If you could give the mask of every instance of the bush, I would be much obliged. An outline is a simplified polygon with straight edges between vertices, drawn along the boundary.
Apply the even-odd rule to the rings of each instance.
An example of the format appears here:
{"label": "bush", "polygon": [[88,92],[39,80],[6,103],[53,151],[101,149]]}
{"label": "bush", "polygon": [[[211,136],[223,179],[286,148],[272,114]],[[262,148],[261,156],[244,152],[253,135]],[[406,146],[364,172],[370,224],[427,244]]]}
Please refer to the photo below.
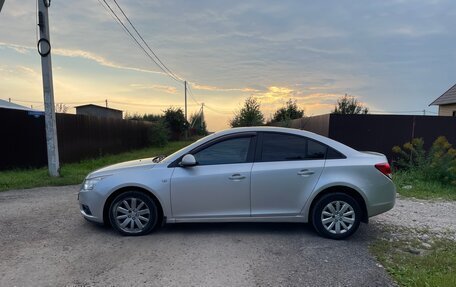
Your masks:
{"label": "bush", "polygon": [[423,179],[438,181],[444,183],[448,183],[456,185],[456,151],[444,136],[440,136],[433,144],[428,153],[425,152],[423,139],[419,138],[414,139],[410,142],[404,144],[402,148],[398,146],[393,147],[393,152],[398,154],[398,159],[395,164],[398,168],[402,168],[413,172]]}
{"label": "bush", "polygon": [[163,122],[159,121],[150,126],[147,132],[148,142],[149,142],[151,146],[158,147],[163,147],[167,145],[168,141],[169,133],[167,128]]}
{"label": "bush", "polygon": [[428,174],[428,176],[437,180],[444,182],[448,182],[456,184],[456,151],[448,141],[445,137],[441,136],[434,143],[430,150],[428,159],[430,167]]}
{"label": "bush", "polygon": [[405,143],[402,148],[398,146],[393,147],[393,152],[398,154],[398,158],[396,162],[396,165],[401,168],[410,169],[423,169],[427,165],[426,152],[424,148],[424,142],[422,138],[416,138],[409,142]]}
{"label": "bush", "polygon": [[188,124],[186,120],[183,111],[181,110],[183,109],[171,107],[164,111],[164,123],[171,133],[170,137],[171,137],[172,140],[177,140],[181,139],[184,133],[187,129],[188,128]]}

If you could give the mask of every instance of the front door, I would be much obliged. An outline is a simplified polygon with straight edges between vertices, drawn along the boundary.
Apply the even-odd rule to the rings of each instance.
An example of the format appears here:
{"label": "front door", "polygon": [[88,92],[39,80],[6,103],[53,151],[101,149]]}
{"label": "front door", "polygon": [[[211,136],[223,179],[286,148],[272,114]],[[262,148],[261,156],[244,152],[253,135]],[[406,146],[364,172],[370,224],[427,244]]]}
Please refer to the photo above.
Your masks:
{"label": "front door", "polygon": [[251,171],[253,163],[254,135],[250,134],[219,139],[201,149],[192,152],[196,159],[198,165],[191,167],[176,167],[171,178],[171,197],[172,211],[174,219],[246,216],[250,216],[250,189]]}

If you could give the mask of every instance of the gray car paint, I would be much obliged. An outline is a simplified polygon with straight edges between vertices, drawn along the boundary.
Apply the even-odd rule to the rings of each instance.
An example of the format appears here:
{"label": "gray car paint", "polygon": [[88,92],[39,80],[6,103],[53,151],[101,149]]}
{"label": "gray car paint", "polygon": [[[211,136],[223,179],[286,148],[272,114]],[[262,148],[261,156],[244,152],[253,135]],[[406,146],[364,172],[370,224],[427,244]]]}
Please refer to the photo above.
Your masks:
{"label": "gray car paint", "polygon": [[[181,222],[263,221],[290,221],[307,222],[312,201],[321,192],[330,187],[339,186],[349,187],[358,192],[364,200],[369,217],[384,212],[394,207],[396,189],[393,182],[374,167],[375,164],[388,161],[384,155],[376,153],[362,153],[334,140],[309,132],[300,130],[274,127],[250,127],[230,129],[212,134],[168,156],[159,163],[154,163],[151,158],[117,164],[97,170],[89,174],[86,178],[105,177],[90,191],[81,190],[78,195],[80,206],[85,203],[90,209],[93,215],[88,215],[81,209],[82,215],[90,220],[102,223],[105,203],[112,194],[120,189],[140,188],[149,192],[158,200],[168,223]],[[328,145],[345,155],[346,159],[335,159],[263,163],[250,163],[209,166],[179,167],[169,167],[170,164],[198,146],[222,136],[238,133],[263,131],[287,133],[307,137]],[[239,181],[228,180],[235,173],[246,177]],[[301,170],[312,170],[312,175],[298,175]]]}

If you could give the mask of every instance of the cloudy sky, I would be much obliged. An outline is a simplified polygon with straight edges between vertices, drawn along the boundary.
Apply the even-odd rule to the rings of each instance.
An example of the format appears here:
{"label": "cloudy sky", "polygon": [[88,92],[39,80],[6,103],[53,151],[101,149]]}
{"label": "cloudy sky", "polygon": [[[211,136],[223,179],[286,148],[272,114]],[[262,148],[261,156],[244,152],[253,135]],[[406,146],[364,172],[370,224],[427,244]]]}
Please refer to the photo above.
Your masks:
{"label": "cloudy sky", "polygon": [[[290,98],[296,99],[309,116],[331,111],[337,98],[346,93],[355,96],[373,111],[411,113],[425,109],[436,113],[436,108],[427,105],[456,82],[456,2],[435,0],[357,1],[233,1],[196,0],[192,1],[117,0],[118,2],[159,57],[173,72],[190,83],[195,98],[189,100],[189,113],[196,112],[203,101],[206,105],[205,113],[210,131],[225,128],[234,110],[239,108],[246,97],[253,95],[260,100],[266,117]],[[130,113],[158,113],[169,106],[183,107],[183,85],[163,74],[144,54],[113,19],[98,0],[61,1],[53,0],[50,9],[52,55],[56,102],[73,106],[84,103],[102,104],[106,98],[110,106]],[[42,92],[40,59],[36,51],[36,2],[31,0],[6,0],[0,16],[0,98],[42,109]],[[112,0],[106,1],[114,7]]]}

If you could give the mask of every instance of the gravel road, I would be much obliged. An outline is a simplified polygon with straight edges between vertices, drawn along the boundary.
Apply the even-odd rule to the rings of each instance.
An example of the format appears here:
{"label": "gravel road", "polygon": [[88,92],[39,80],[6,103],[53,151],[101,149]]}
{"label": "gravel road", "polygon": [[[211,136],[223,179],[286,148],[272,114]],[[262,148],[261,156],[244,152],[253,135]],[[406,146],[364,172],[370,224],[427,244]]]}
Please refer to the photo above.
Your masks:
{"label": "gravel road", "polygon": [[[156,233],[141,237],[124,237],[107,228],[86,222],[79,214],[76,198],[77,186],[67,186],[0,192],[0,286],[139,286],[143,285],[152,286],[388,286],[393,284],[387,274],[368,253],[368,243],[376,237],[380,231],[373,220],[369,225],[363,224],[358,232],[348,240],[342,241],[327,240],[317,236],[308,225],[268,223],[181,224],[165,226]],[[400,200],[398,210],[409,207]],[[390,220],[388,216],[383,216],[378,220]]]}
{"label": "gravel road", "polygon": [[451,239],[456,240],[456,201],[432,200],[434,201],[425,200],[411,199],[398,197],[394,209],[386,213],[376,216],[371,219],[371,224],[381,224],[385,225],[409,228],[424,229],[436,235],[443,235]]}

